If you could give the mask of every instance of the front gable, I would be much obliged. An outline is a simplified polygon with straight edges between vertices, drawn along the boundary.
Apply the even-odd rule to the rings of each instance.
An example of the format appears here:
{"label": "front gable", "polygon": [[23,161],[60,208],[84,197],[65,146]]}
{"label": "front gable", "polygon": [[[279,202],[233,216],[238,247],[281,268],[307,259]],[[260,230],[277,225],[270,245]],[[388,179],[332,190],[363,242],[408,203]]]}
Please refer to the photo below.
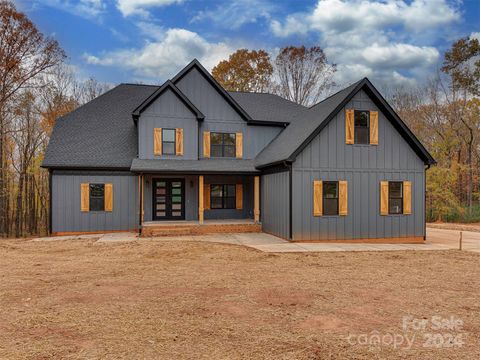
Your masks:
{"label": "front gable", "polygon": [[[359,90],[325,126],[298,154],[293,164],[294,168],[336,169],[351,170],[355,169],[376,170],[400,170],[423,171],[424,163],[407,141],[395,127],[381,108],[373,101],[372,97],[363,90]],[[346,140],[346,116],[347,110],[361,110],[378,112],[378,144],[348,144]]]}
{"label": "front gable", "polygon": [[[137,119],[139,155],[139,159],[177,159],[192,160],[198,158],[197,144],[198,134],[198,118],[195,112],[190,109],[181,98],[178,97],[174,90],[167,88],[153,99],[149,102],[148,106],[144,108]],[[170,129],[174,130],[181,129],[182,134],[183,154],[177,155],[155,154],[155,131],[159,132],[159,129]]]}
{"label": "front gable", "polygon": [[207,119],[211,120],[234,121],[248,121],[252,120],[250,117],[230,95],[216,81],[201,65],[198,61],[194,60],[171,80],[192,102],[197,107],[205,114]]}

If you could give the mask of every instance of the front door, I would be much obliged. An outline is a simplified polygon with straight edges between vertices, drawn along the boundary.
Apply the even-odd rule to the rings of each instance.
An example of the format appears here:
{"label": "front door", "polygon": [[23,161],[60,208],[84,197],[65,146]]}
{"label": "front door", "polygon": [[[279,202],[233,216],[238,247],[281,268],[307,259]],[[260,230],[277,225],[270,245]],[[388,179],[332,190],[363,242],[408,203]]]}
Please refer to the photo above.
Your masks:
{"label": "front door", "polygon": [[184,200],[185,184],[183,179],[153,179],[153,220],[185,220],[185,202]]}

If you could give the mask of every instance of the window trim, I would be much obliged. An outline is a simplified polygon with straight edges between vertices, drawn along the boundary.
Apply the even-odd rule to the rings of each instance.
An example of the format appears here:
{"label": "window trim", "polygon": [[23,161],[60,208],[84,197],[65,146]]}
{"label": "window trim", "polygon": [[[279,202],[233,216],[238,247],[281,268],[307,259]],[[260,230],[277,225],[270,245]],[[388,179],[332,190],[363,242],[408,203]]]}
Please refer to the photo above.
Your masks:
{"label": "window trim", "polygon": [[[210,209],[213,210],[235,210],[236,208],[236,184],[210,184]],[[213,187],[215,187],[216,186],[221,186],[222,188],[222,195],[221,197],[213,195]],[[222,207],[214,207],[213,205],[214,203],[213,198],[218,198],[222,199]],[[224,196],[227,192],[225,191],[227,186],[232,186],[234,191],[233,192],[233,196]],[[228,197],[229,198],[233,198],[233,207],[226,207]]]}
{"label": "window trim", "polygon": [[[172,128],[162,128],[162,155],[176,155],[176,129]],[[173,136],[174,141],[165,141],[165,137],[164,132],[166,131],[173,131],[174,135]],[[168,144],[173,144],[173,152],[171,153],[166,153],[165,150],[165,146],[163,146],[167,143]]]}
{"label": "window trim", "polygon": [[[237,149],[236,144],[236,133],[234,132],[223,132],[213,131],[215,132],[210,132],[210,157],[221,158],[235,158],[236,156]],[[215,134],[221,135],[222,140],[221,144],[213,144],[212,137]],[[225,142],[225,136],[227,135],[233,135],[233,145],[226,145]],[[225,156],[225,148],[226,146],[231,147],[233,147],[233,156]],[[221,149],[221,156],[219,156],[213,155],[213,151],[212,150],[214,146],[222,148]]]}
{"label": "window trim", "polygon": [[[322,210],[323,216],[340,216],[339,213],[339,181],[323,181],[322,188]],[[326,214],[325,209],[326,209],[325,202],[326,199],[336,199],[337,203],[337,210],[336,214]],[[326,185],[332,183],[336,184],[336,197],[334,198],[326,198],[325,195],[325,191],[327,187]]]}
{"label": "window trim", "polygon": [[[353,141],[354,145],[370,145],[370,128],[371,124],[370,117],[370,110],[366,110],[354,109],[354,137]],[[362,112],[368,113],[368,115],[367,126],[360,126],[356,125],[356,114],[360,113],[364,113]],[[358,135],[357,129],[359,128],[361,129],[366,128],[367,130],[367,140],[364,144],[364,142],[360,143],[356,141],[357,133]]]}
{"label": "window trim", "polygon": [[[404,190],[403,181],[388,181],[388,214],[391,215],[400,215],[404,214]],[[401,197],[392,197],[391,195],[392,193],[390,187],[392,183],[399,183],[401,186]],[[400,212],[391,212],[391,208],[390,203],[391,199],[395,199],[400,200]]]}
{"label": "window trim", "polygon": [[[89,212],[105,212],[105,183],[89,183]],[[101,196],[92,196],[92,186],[97,186],[100,185],[103,187],[103,195]],[[102,199],[102,209],[92,209],[92,199]]]}

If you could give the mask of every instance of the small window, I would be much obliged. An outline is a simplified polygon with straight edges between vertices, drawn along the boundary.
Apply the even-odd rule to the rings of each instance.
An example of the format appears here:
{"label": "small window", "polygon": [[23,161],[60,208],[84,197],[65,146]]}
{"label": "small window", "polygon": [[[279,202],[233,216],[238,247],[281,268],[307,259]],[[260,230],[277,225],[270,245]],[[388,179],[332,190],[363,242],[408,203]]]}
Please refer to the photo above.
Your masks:
{"label": "small window", "polygon": [[236,186],[228,184],[222,184],[220,185],[210,185],[210,209],[236,209]]}
{"label": "small window", "polygon": [[175,129],[163,129],[162,132],[162,153],[168,155],[174,155],[176,154],[175,149],[176,149],[175,136]]}
{"label": "small window", "polygon": [[211,138],[211,157],[235,157],[236,153],[236,133],[223,133],[213,132],[210,134]]}
{"label": "small window", "polygon": [[389,214],[402,214],[403,212],[403,182],[389,182]]}
{"label": "small window", "polygon": [[354,144],[369,144],[370,126],[370,111],[365,111],[355,110],[354,115]]}
{"label": "small window", "polygon": [[89,187],[89,210],[92,211],[104,211],[104,206],[105,202],[104,199],[105,189],[105,185],[103,184],[90,184]]}
{"label": "small window", "polygon": [[338,182],[323,182],[323,215],[338,215]]}

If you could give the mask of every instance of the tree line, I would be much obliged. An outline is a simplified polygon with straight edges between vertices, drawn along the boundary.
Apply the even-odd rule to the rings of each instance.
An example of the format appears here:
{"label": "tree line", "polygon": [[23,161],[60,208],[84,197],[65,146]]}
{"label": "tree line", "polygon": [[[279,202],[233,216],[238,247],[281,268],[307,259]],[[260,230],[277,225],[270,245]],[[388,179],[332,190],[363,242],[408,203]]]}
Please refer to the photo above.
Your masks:
{"label": "tree line", "polygon": [[0,236],[23,236],[41,234],[46,234],[48,230],[49,206],[49,185],[48,172],[40,167],[53,126],[58,118],[96,97],[107,89],[107,85],[100,83],[93,78],[83,81],[76,79],[74,71],[66,63],[66,54],[55,40],[44,36],[28,18],[24,13],[18,11],[12,2],[1,0],[0,5]]}
{"label": "tree line", "polygon": [[[65,52],[55,40],[42,34],[23,12],[18,11],[12,1],[0,0],[0,237],[42,235],[48,232],[49,206],[49,173],[40,167],[52,129],[57,119],[106,91],[110,87],[94,79],[82,80],[78,79],[73,68],[68,65]],[[427,218],[431,221],[480,221],[480,59],[480,45],[477,39],[462,38],[453,43],[451,49],[445,53],[441,69],[433,74],[427,83],[417,87],[381,89],[397,112],[437,160],[438,164],[427,171]],[[270,92],[305,106],[310,106],[335,91],[337,86],[333,81],[337,66],[329,62],[321,47],[288,46],[279,50],[274,56],[265,50],[240,49],[213,68],[212,75],[229,91]]]}

